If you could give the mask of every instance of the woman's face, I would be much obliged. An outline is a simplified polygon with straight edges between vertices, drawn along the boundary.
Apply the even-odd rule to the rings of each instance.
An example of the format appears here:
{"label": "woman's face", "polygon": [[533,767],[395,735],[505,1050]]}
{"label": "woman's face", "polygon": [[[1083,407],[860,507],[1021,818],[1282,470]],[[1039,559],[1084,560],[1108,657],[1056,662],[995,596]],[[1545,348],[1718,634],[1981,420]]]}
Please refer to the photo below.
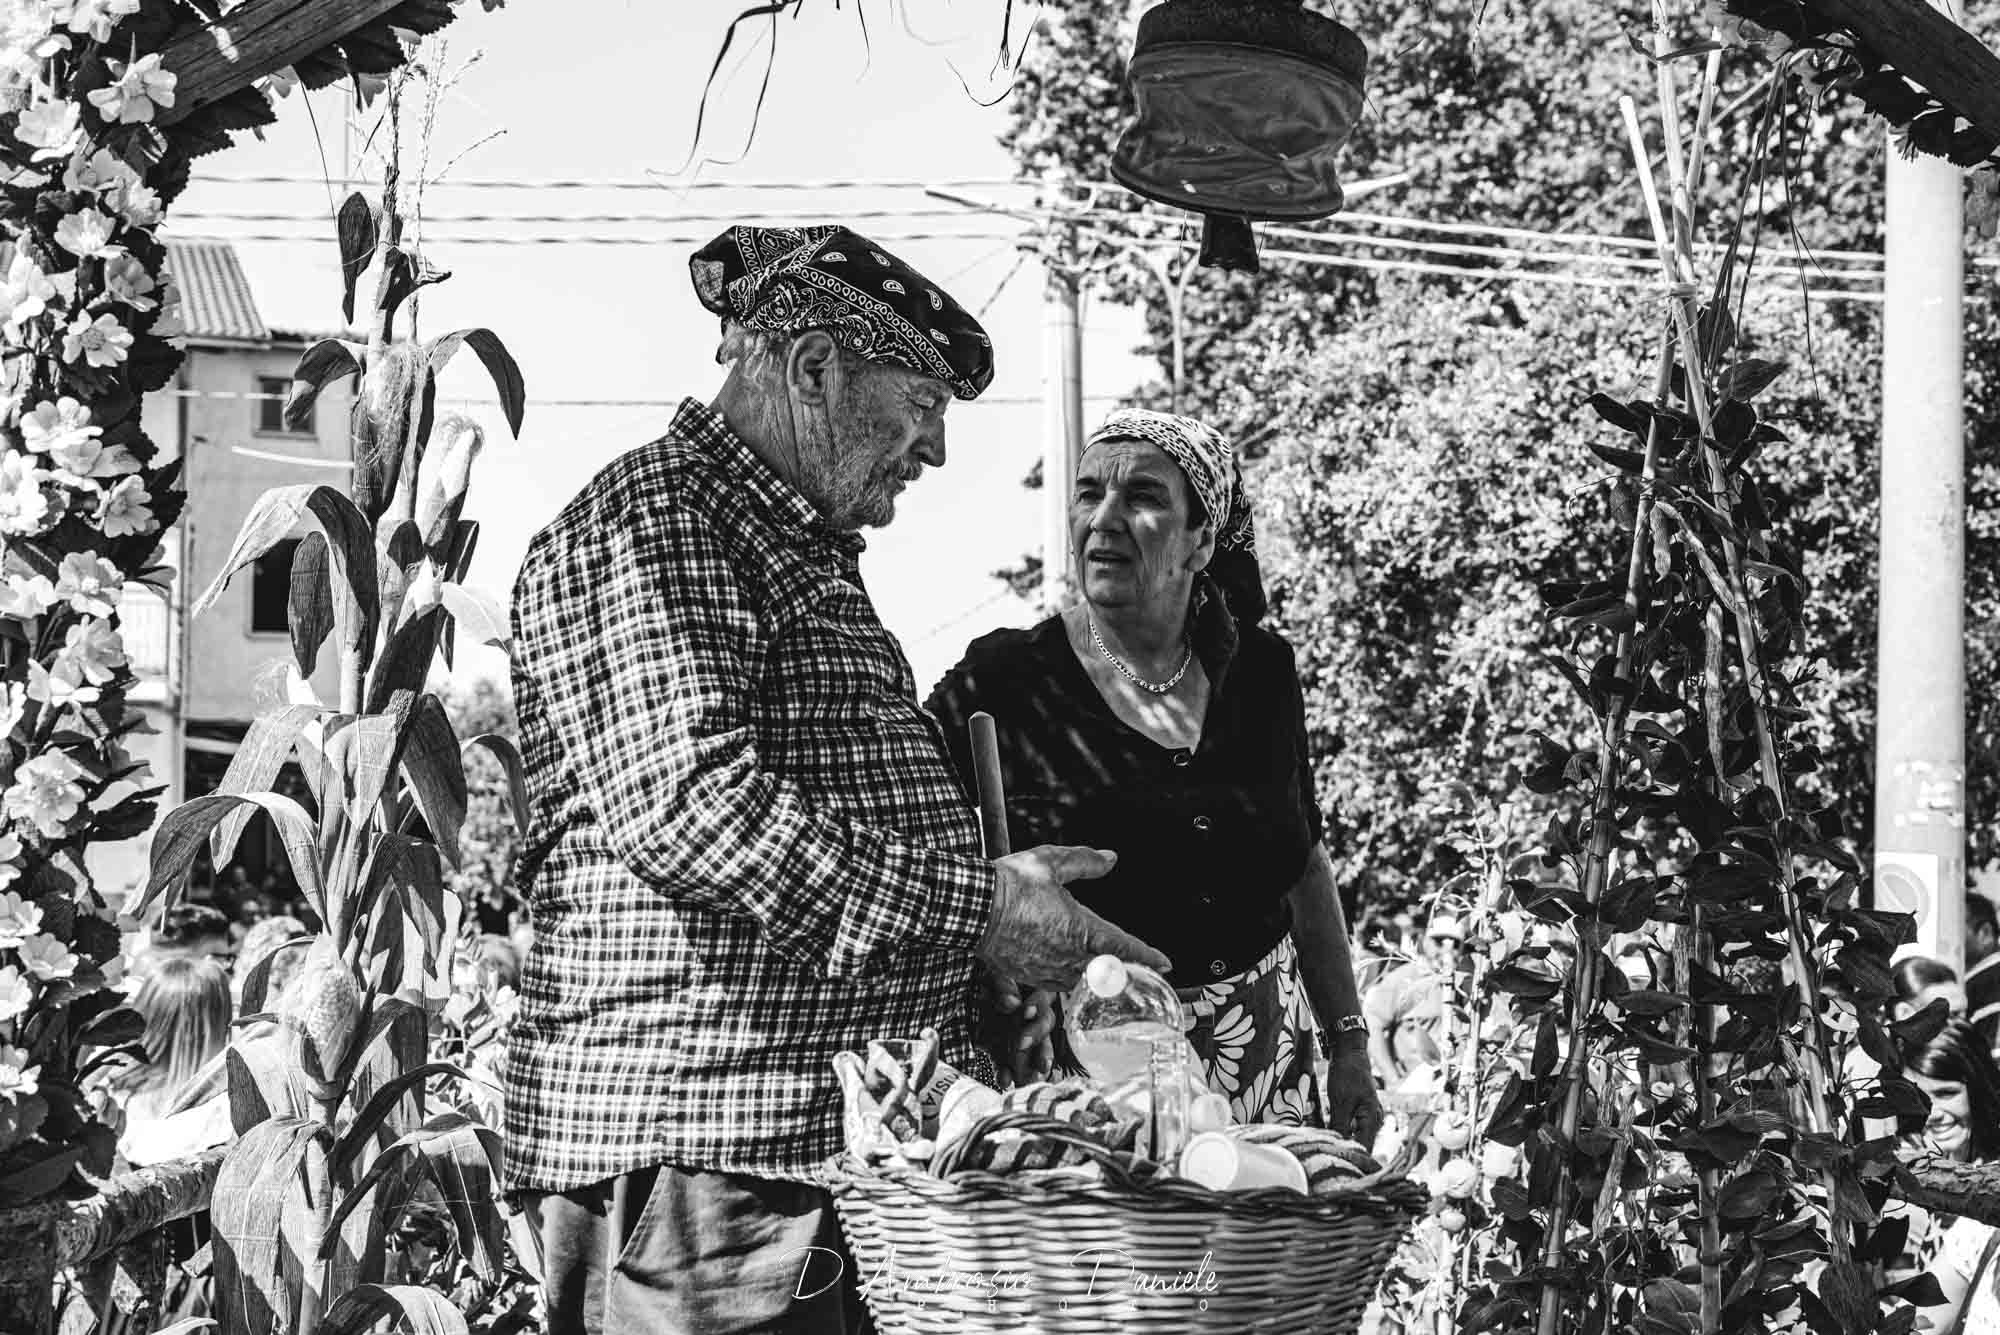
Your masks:
{"label": "woman's face", "polygon": [[1971,1143],[1970,1123],[1971,1113],[1969,1096],[1961,1082],[1927,1076],[1913,1071],[1907,1077],[1930,1097],[1931,1107],[1922,1137],[1928,1149],[1936,1154],[1958,1160],[1969,1158]]}
{"label": "woman's face", "polygon": [[1080,462],[1071,499],[1071,537],[1082,593],[1093,606],[1164,614],[1184,609],[1194,575],[1207,564],[1213,550],[1210,525],[1190,526],[1190,488],[1183,470],[1159,447],[1147,441],[1118,438],[1089,446]]}

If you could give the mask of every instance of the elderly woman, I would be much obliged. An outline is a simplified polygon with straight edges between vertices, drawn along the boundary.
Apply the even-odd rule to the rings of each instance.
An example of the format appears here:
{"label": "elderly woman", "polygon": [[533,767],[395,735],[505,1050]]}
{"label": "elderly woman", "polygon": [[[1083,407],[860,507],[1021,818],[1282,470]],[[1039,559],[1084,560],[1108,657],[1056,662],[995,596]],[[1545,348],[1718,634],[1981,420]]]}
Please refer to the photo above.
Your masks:
{"label": "elderly woman", "polygon": [[[1088,441],[1074,481],[1070,530],[1083,601],[1029,630],[999,630],[974,642],[928,701],[970,786],[972,765],[965,722],[981,709],[995,717],[1013,844],[1084,843],[1120,854],[1110,875],[1072,888],[1087,906],[1166,951],[1194,1025],[1189,1035],[1211,1088],[1230,1097],[1239,1120],[1331,1124],[1370,1141],[1380,1117],[1367,1057],[1367,1036],[1305,749],[1303,703],[1291,647],[1258,622],[1267,609],[1254,554],[1251,514],[1234,451],[1216,431],[1190,418],[1129,409],[1112,414]],[[1330,1051],[1332,1087],[1323,1098],[1314,1069],[1320,1044]]]}

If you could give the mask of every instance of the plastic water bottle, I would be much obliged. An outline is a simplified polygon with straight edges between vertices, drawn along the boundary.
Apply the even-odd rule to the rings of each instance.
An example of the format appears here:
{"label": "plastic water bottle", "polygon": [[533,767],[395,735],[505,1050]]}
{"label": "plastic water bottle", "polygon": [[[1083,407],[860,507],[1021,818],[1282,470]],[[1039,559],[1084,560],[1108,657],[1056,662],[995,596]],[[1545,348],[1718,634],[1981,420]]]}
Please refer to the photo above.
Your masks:
{"label": "plastic water bottle", "polygon": [[1080,984],[1065,998],[1064,1030],[1077,1059],[1094,1078],[1108,1087],[1143,1079],[1147,1090],[1147,1124],[1141,1131],[1141,1152],[1161,1162],[1173,1162],[1189,1136],[1189,1107],[1195,1093],[1190,1051],[1184,1036],[1184,1014],[1174,989],[1156,971],[1104,954],[1091,961]]}

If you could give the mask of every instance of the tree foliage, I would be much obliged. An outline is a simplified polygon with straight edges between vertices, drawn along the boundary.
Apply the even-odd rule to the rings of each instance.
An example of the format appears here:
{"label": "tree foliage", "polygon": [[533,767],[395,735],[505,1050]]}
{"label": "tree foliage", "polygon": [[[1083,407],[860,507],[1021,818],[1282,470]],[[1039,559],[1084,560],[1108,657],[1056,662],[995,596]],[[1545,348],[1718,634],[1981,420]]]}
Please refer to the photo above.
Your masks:
{"label": "tree foliage", "polygon": [[[1185,298],[1189,371],[1182,404],[1249,446],[1276,622],[1298,644],[1321,786],[1349,890],[1400,897],[1437,882],[1436,849],[1454,781],[1496,800],[1509,792],[1531,728],[1562,728],[1565,686],[1546,660],[1560,634],[1539,622],[1530,593],[1540,581],[1596,578],[1611,555],[1592,534],[1610,499],[1590,484],[1609,471],[1588,449],[1602,435],[1579,405],[1590,389],[1649,396],[1660,309],[1650,294],[1477,277],[1514,261],[1465,256],[1468,276],[1418,277],[1268,260],[1260,277],[1197,272]],[[1409,217],[1572,232],[1649,237],[1616,99],[1652,91],[1632,38],[1645,36],[1643,7],[1572,0],[1443,0],[1433,5],[1339,13],[1371,46],[1368,110],[1349,143],[1342,175],[1351,181],[1407,172],[1410,183],[1356,205]],[[1802,362],[1759,405],[1789,432],[1760,459],[1776,538],[1796,546],[1811,587],[1804,627],[1824,668],[1801,692],[1820,769],[1804,781],[1865,839],[1872,776],[1880,307],[1808,298],[1802,287],[1770,282],[1739,313],[1747,349]],[[1854,102],[1789,107],[1766,124],[1769,64],[1729,52],[1708,151],[1730,164],[1754,161],[1767,134],[1771,169],[1755,180],[1727,171],[1696,212],[1723,231],[1740,208],[1760,250],[1880,250],[1885,131]],[[1097,181],[1131,105],[1120,79],[1132,28],[1122,6],[1085,1],[1059,5],[1023,71],[1007,142],[1028,175]],[[1968,736],[2000,731],[2000,534],[1990,516],[2000,473],[2000,319],[1989,296],[1972,301],[1968,317]],[[1975,744],[1967,758],[1975,861],[1993,856],[2000,764]],[[1112,295],[1142,304],[1165,373],[1171,334],[1156,285],[1130,263],[1107,276]],[[1096,217],[1138,207],[1131,199],[1099,197]],[[1410,259],[1405,252],[1344,247],[1343,253]],[[2000,17],[1973,24],[1990,40]]]}

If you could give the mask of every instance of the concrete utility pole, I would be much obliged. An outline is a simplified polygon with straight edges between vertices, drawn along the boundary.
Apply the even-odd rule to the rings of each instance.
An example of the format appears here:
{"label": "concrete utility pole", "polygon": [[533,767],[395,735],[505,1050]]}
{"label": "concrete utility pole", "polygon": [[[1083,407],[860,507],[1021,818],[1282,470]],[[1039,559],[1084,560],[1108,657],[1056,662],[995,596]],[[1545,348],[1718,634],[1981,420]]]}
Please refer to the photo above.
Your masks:
{"label": "concrete utility pole", "polygon": [[1059,243],[1045,253],[1044,376],[1045,411],[1043,469],[1044,528],[1042,586],[1045,611],[1066,605],[1073,595],[1075,570],[1069,528],[1068,496],[1084,441],[1081,332],[1082,276],[1070,253],[1074,243]]}
{"label": "concrete utility pole", "polygon": [[1888,156],[1882,434],[1875,821],[1875,900],[1877,907],[1914,912],[1920,949],[1963,971],[1963,894],[1965,886],[1963,316],[1964,250],[1961,170],[1929,155],[1905,160],[1892,142]]}

